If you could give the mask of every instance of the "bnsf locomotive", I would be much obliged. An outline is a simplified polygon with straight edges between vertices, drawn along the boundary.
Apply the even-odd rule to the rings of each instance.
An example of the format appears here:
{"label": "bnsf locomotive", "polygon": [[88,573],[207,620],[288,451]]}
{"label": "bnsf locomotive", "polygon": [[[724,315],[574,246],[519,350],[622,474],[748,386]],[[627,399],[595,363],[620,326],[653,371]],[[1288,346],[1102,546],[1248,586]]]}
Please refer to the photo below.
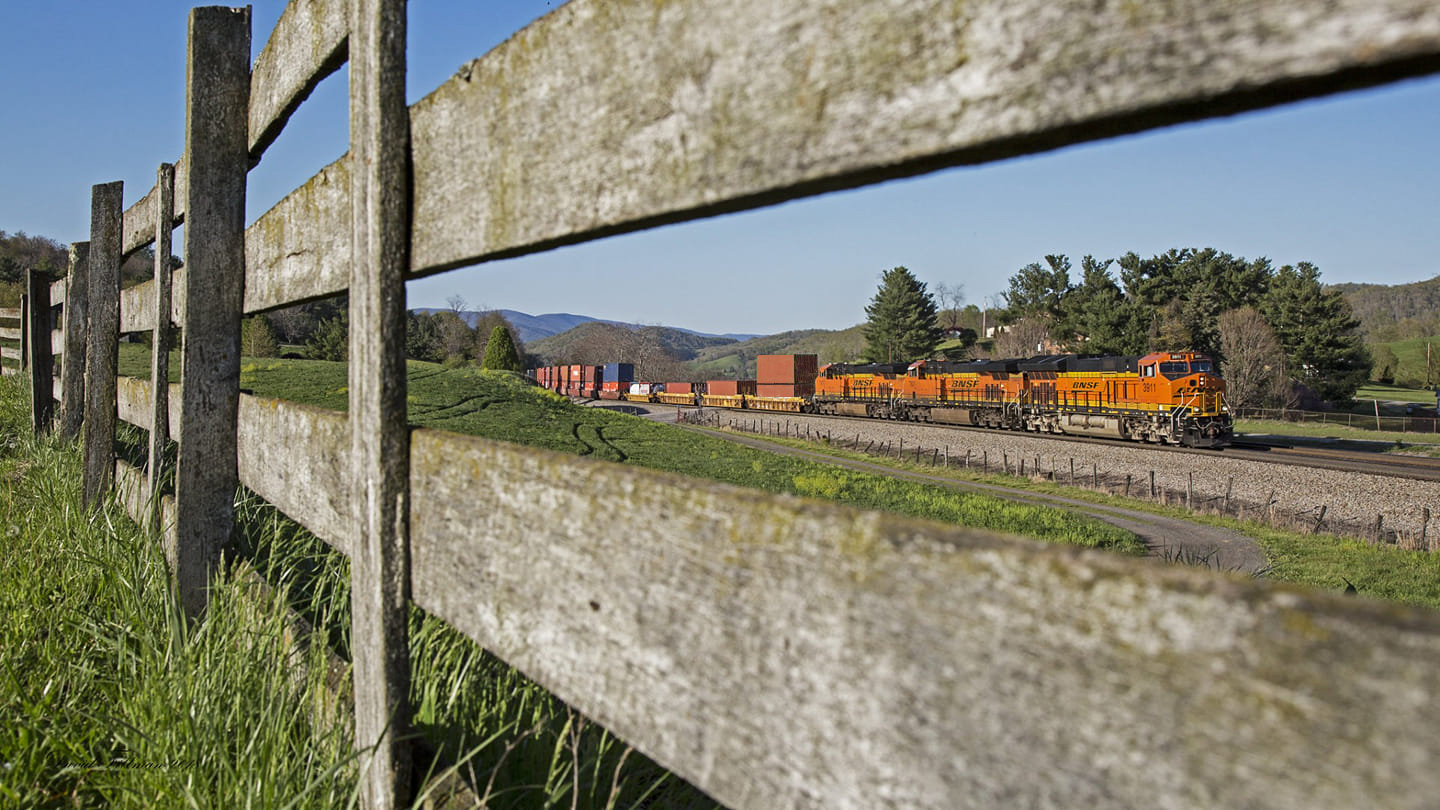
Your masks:
{"label": "bnsf locomotive", "polygon": [[830,364],[815,370],[814,355],[771,355],[758,358],[761,375],[783,373],[787,383],[714,381],[702,392],[689,384],[621,384],[599,394],[613,398],[675,404],[852,416],[1091,436],[1216,448],[1230,444],[1233,425],[1224,401],[1225,383],[1214,371],[1212,360],[1189,351],[1120,357],[1088,357],[1069,355],[965,362],[921,361],[911,364]]}

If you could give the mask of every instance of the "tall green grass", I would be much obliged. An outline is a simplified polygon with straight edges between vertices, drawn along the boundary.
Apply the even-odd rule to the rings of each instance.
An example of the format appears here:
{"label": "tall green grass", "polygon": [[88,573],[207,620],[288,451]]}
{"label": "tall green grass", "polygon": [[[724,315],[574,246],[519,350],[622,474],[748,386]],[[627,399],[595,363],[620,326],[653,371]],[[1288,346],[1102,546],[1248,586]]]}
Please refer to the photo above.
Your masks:
{"label": "tall green grass", "polygon": [[[330,807],[354,804],[356,785],[348,709],[350,642],[348,561],[253,494],[238,500],[235,561],[215,579],[210,606],[201,621],[189,625],[178,611],[160,549],[111,502],[92,517],[80,506],[78,452],[74,445],[29,436],[24,391],[10,377],[0,382],[0,537],[0,615],[7,617],[0,629],[0,807],[53,805]],[[419,745],[418,784],[443,767],[457,774],[489,808],[713,808],[712,800],[597,726],[439,620],[413,608],[411,615],[413,724]],[[118,446],[123,455],[143,445],[143,432],[123,425]],[[316,644],[298,644],[294,615],[313,625]]]}
{"label": "tall green grass", "polygon": [[23,390],[10,378],[0,382],[0,522],[0,770],[0,806],[237,807],[333,807],[354,804],[356,778],[348,720],[324,689],[324,650],[290,643],[284,591],[258,596],[242,565],[228,565],[215,577],[210,610],[198,621],[188,623],[179,611],[159,548],[110,501],[92,513],[81,506],[78,452],[74,444],[32,437],[26,425]]}

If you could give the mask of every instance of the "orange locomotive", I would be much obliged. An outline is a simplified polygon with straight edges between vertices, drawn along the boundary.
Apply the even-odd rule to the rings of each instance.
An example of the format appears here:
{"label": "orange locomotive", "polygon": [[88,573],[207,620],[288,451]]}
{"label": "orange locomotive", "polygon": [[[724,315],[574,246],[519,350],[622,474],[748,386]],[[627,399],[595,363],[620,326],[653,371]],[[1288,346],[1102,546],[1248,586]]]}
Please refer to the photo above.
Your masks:
{"label": "orange locomotive", "polygon": [[919,361],[908,366],[885,364],[857,365],[830,364],[820,370],[809,410],[824,414],[838,414],[1066,434],[1076,434],[1203,447],[1222,447],[1229,443],[1234,432],[1224,397],[1225,386],[1209,359],[1191,352],[1152,353],[1141,357],[1084,357],[1069,355],[968,362]]}

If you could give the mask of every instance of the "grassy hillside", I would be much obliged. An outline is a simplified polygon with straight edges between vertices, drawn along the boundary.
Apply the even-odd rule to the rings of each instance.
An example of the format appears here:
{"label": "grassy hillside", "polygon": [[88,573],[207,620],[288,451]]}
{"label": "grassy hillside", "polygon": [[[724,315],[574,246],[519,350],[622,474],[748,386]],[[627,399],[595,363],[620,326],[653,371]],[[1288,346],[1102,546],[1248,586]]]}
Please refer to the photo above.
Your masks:
{"label": "grassy hillside", "polygon": [[1346,283],[1331,287],[1342,293],[1361,323],[1361,331],[1369,340],[1379,342],[1412,338],[1440,332],[1440,275],[1427,280],[1408,284],[1392,285]]}
{"label": "grassy hillside", "polygon": [[796,330],[717,347],[699,353],[691,364],[697,376],[706,379],[744,379],[755,377],[755,356],[762,354],[816,354],[821,365],[833,362],[846,362],[858,359],[864,347],[863,324],[843,330]]}
{"label": "grassy hillside", "polygon": [[1394,380],[1397,385],[1414,388],[1422,386],[1426,379],[1426,359],[1427,343],[1431,348],[1431,367],[1430,382],[1432,386],[1440,384],[1440,335],[1416,337],[1402,340],[1375,342],[1372,346],[1372,352],[1380,346],[1392,351],[1398,361]]}
{"label": "grassy hillside", "polygon": [[682,330],[659,326],[635,328],[591,321],[561,333],[526,344],[526,350],[549,364],[573,363],[600,364],[611,362],[635,362],[635,358],[648,352],[662,352],[679,361],[690,361],[706,350],[736,343],[732,338],[699,336]]}

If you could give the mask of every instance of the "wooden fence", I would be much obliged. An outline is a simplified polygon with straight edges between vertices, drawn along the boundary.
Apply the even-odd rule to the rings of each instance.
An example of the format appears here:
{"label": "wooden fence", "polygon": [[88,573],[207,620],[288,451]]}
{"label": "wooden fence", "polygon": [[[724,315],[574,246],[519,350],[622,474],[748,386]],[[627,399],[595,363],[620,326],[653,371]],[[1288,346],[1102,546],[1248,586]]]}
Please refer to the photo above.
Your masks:
{"label": "wooden fence", "polygon": [[[119,182],[93,187],[91,240],[74,248],[66,280],[28,288],[36,332],[60,304],[64,330],[32,347],[60,354],[58,425],[84,434],[86,497],[98,498],[115,483],[138,520],[158,520],[186,609],[203,610],[207,576],[232,528],[234,494],[242,482],[352,560],[357,742],[365,753],[363,803],[383,808],[405,800],[407,691],[406,605],[413,600],[719,800],[734,807],[1253,806],[1426,807],[1440,794],[1440,620],[1432,613],[1028,542],[406,426],[403,350],[405,279],[602,236],[1433,72],[1440,67],[1440,9],[1430,0],[1156,0],[1146,3],[1021,0],[774,3],[770,0],[575,0],[525,29],[409,108],[404,105],[405,12],[403,0],[293,0],[252,68],[248,9],[200,8],[190,12],[184,154],[127,210]],[[241,315],[343,292],[350,297],[349,414],[243,395],[238,388]],[[349,61],[351,150],[245,229],[245,175],[315,84]],[[116,379],[117,338],[151,330],[157,347],[153,383]],[[115,419],[151,430],[150,470],[115,461]],[[155,242],[155,281],[118,292],[121,257]],[[172,432],[180,443],[173,493],[157,491],[156,450]],[[163,361],[172,323],[183,329],[181,381],[171,385]],[[170,231],[185,221],[184,270],[168,267]],[[594,514],[626,514],[626,532],[595,531]]]}
{"label": "wooden fence", "polygon": [[[1347,412],[1306,411],[1293,409],[1239,408],[1232,410],[1235,419],[1275,420],[1297,423],[1312,423],[1326,425],[1340,425],[1366,430],[1426,434],[1440,434],[1440,419],[1426,416],[1402,416],[1380,415],[1377,402],[1375,414]],[[1433,441],[1433,437],[1417,436],[1418,441]],[[1426,407],[1417,403],[1417,409]]]}

